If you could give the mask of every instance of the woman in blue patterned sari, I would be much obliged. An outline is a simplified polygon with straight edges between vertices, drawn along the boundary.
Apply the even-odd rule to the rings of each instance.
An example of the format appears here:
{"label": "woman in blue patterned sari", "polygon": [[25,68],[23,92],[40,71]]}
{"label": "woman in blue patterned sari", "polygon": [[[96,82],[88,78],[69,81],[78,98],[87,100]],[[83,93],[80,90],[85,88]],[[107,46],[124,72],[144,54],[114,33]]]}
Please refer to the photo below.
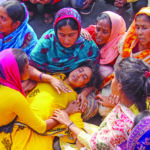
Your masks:
{"label": "woman in blue patterned sari", "polygon": [[56,15],[56,16],[54,24],[54,29],[50,29],[45,33],[43,35],[40,39],[38,43],[31,53],[30,56],[30,64],[38,69],[48,72],[53,73],[61,72],[62,73],[67,73],[78,67],[78,65],[82,62],[86,61],[87,59],[91,59],[95,61],[95,63],[98,62],[99,56],[99,51],[94,41],[88,41],[83,38],[80,34],[81,28],[81,18],[77,11],[75,9],[71,8],[62,8]]}
{"label": "woman in blue patterned sari", "polygon": [[27,10],[24,5],[16,1],[5,1],[0,4],[0,51],[1,51],[8,48],[19,48],[23,49],[29,56],[29,54],[36,44],[38,40],[36,34],[28,23],[29,17]]}

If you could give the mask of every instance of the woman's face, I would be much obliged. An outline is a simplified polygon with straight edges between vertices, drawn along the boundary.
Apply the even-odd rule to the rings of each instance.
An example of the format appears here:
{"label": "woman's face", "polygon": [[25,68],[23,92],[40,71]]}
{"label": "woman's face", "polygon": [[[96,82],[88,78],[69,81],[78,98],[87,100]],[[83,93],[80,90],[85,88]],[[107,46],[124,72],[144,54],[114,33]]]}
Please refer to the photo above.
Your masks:
{"label": "woman's face", "polygon": [[109,39],[111,32],[111,28],[108,20],[106,19],[101,19],[103,20],[99,20],[96,25],[96,28],[95,33],[96,43],[99,45],[106,44]]}
{"label": "woman's face", "polygon": [[73,88],[77,88],[85,86],[90,80],[92,76],[92,72],[91,68],[84,66],[82,67],[80,67],[74,70],[69,74],[68,79],[69,85]]}
{"label": "woman's face", "polygon": [[146,47],[148,46],[149,48],[150,44],[150,22],[146,16],[144,15],[140,16],[137,16],[135,21],[136,29],[135,31],[139,40],[140,44],[141,44]]}
{"label": "woman's face", "polygon": [[3,7],[0,6],[0,32],[2,32],[6,35],[11,34],[9,33],[13,32],[13,21],[12,20],[8,15],[6,11]]}
{"label": "woman's face", "polygon": [[24,71],[21,75],[21,80],[23,81],[29,79],[30,75],[29,74],[29,61],[27,59],[27,63],[24,68]]}
{"label": "woman's face", "polygon": [[79,30],[71,30],[73,29],[69,26],[71,25],[65,25],[67,26],[62,26],[61,28],[57,30],[57,35],[60,42],[62,46],[66,47],[64,48],[68,48],[72,46],[73,46],[76,41],[78,37],[79,32],[77,31]]}

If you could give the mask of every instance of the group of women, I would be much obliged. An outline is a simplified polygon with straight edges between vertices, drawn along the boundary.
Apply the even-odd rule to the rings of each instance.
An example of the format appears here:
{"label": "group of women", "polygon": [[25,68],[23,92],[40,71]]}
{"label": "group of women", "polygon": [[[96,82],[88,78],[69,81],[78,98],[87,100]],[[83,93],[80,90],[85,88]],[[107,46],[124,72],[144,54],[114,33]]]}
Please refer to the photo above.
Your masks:
{"label": "group of women", "polygon": [[[53,140],[56,135],[60,138],[60,144],[62,149],[79,149],[81,148],[97,150],[102,149],[135,149],[143,146],[148,149],[149,147],[149,138],[150,133],[149,122],[149,117],[144,117],[138,125],[139,127],[143,125],[143,131],[136,143],[132,140],[132,136],[138,131],[136,128],[130,133],[134,123],[135,115],[149,108],[148,101],[150,97],[150,23],[150,8],[148,7],[142,9],[137,13],[133,22],[126,33],[126,23],[121,16],[110,11],[102,12],[97,18],[96,25],[91,25],[84,30],[81,26],[81,18],[78,12],[72,8],[64,8],[58,11],[56,15],[53,28],[44,33],[42,37],[38,40],[33,30],[28,23],[28,12],[24,4],[14,1],[9,0],[0,3],[0,94],[1,92],[0,100],[0,118],[0,149],[25,149],[29,150],[36,149],[53,149]],[[91,109],[92,105],[89,105],[91,99],[94,104],[103,106],[111,107],[112,110],[101,123],[99,127],[92,125],[83,122],[81,114],[86,110],[92,114]],[[100,94],[95,97],[86,97],[95,87],[102,92],[106,86],[110,86],[112,95],[108,97]],[[128,140],[124,147],[119,145]]]}

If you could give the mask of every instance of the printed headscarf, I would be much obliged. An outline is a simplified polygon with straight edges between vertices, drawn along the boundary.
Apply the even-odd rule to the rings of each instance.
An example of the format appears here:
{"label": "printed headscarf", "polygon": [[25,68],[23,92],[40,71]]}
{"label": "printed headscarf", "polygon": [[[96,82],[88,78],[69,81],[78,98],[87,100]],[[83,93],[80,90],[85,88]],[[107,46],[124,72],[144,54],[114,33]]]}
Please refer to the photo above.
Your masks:
{"label": "printed headscarf", "polygon": [[[133,22],[131,25],[128,30],[126,35],[125,35],[124,39],[120,44],[119,51],[122,57],[123,58],[128,57],[132,57],[132,51],[135,46],[138,42],[139,41],[135,31],[136,29],[135,23],[135,18]],[[144,60],[146,63],[150,64],[150,46],[149,48],[142,51],[134,56],[136,58]],[[136,15],[135,17],[136,19],[136,16],[141,14],[145,14],[149,16],[150,16],[150,7],[144,7],[146,8],[142,8]]]}
{"label": "printed headscarf", "polygon": [[80,35],[81,27],[81,17],[77,11],[75,9],[71,8],[64,8],[60,10],[56,13],[55,21],[54,22],[54,26],[53,24],[55,31],[56,29],[55,28],[57,23],[61,20],[66,18],[70,18],[74,19],[77,23],[79,28],[79,33]]}

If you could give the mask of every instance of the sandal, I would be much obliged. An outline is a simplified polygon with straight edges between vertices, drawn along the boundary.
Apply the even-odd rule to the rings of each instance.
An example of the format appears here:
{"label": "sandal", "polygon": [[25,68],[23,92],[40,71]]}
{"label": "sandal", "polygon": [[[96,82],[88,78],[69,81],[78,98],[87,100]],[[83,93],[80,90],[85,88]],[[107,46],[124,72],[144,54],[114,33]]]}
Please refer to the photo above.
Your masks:
{"label": "sandal", "polygon": [[48,24],[52,23],[54,18],[53,17],[51,14],[45,13],[44,16],[44,21],[47,25]]}

